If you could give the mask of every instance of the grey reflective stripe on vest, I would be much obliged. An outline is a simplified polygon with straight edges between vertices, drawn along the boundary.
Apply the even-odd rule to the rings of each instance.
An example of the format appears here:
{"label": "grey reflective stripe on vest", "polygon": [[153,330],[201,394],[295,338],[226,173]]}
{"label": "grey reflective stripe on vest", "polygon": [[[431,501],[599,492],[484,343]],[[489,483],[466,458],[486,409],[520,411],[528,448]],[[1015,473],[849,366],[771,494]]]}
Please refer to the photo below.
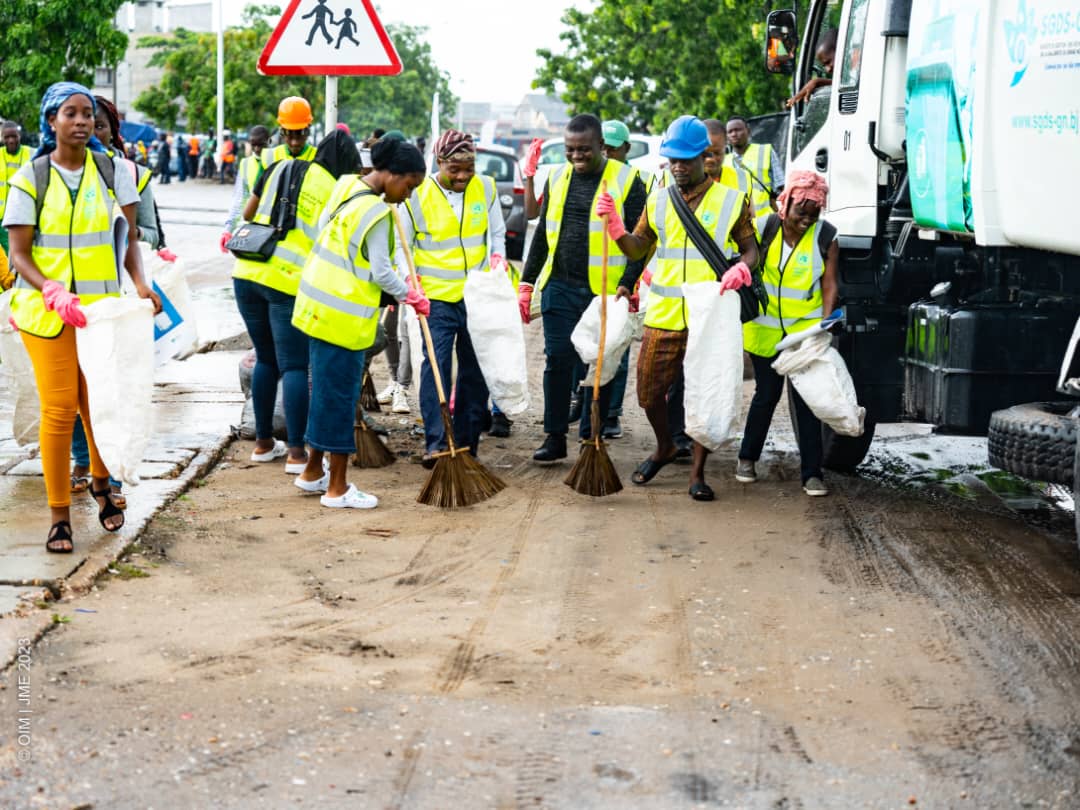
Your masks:
{"label": "grey reflective stripe on vest", "polygon": [[281,259],[298,267],[302,267],[306,260],[306,256],[298,253],[289,245],[283,242],[278,242],[275,247],[272,255],[276,258]]}
{"label": "grey reflective stripe on vest", "polygon": [[371,318],[378,311],[376,307],[363,306],[323,291],[316,288],[302,278],[298,290],[311,299],[330,308],[348,315],[360,318]]}
{"label": "grey reflective stripe on vest", "polygon": [[658,222],[655,223],[658,237],[658,245],[666,245],[667,241],[666,230],[666,211],[669,201],[668,193],[665,192],[658,194],[655,210],[655,215]]}
{"label": "grey reflective stripe on vest", "polygon": [[634,171],[628,164],[624,163],[617,173],[616,182],[624,196],[627,192],[627,184],[632,178],[631,176]]}
{"label": "grey reflective stripe on vest", "polygon": [[809,301],[814,295],[816,284],[805,292],[801,291],[791,290],[787,288],[779,288],[765,281],[764,286],[766,290],[771,297],[795,301]]}
{"label": "grey reflective stripe on vest", "polygon": [[33,244],[38,247],[50,249],[72,249],[94,247],[111,244],[111,231],[85,233],[77,234],[43,234],[38,231],[35,235]]}
{"label": "grey reflective stripe on vest", "polygon": [[437,241],[423,238],[418,232],[417,237],[417,247],[426,251],[433,252],[443,250],[450,250],[460,248],[468,249],[482,246],[486,244],[486,239],[484,234],[480,234],[475,236],[463,239],[456,237]]}
{"label": "grey reflective stripe on vest", "polygon": [[380,217],[386,215],[389,209],[387,205],[376,205],[364,214],[359,221],[350,238],[349,245],[349,259],[355,265],[357,256],[361,252],[361,244],[365,234],[374,221]]}
{"label": "grey reflective stripe on vest", "polygon": [[34,290],[38,290],[31,283],[26,280],[23,276],[19,275],[16,279],[14,286],[15,289]]}
{"label": "grey reflective stripe on vest", "polygon": [[655,293],[660,297],[669,298],[684,298],[682,286],[671,286],[654,283],[649,286],[650,292]]}
{"label": "grey reflective stripe on vest", "polygon": [[[725,198],[721,210],[720,217],[713,234],[714,240],[726,258],[730,259],[735,255],[735,251],[728,245],[729,235],[728,224],[733,216],[735,203],[741,203],[743,199],[739,193],[733,193],[725,188]],[[719,229],[724,229],[723,234],[719,233]]]}
{"label": "grey reflective stripe on vest", "polygon": [[120,294],[120,287],[116,279],[110,279],[103,281],[84,281],[76,280],[74,283],[74,291],[78,294],[103,295],[116,294]]}
{"label": "grey reflective stripe on vest", "polygon": [[317,239],[319,232],[318,223],[310,224],[302,220],[298,214],[296,221],[296,228],[303,232],[305,236],[313,242]]}
{"label": "grey reflective stripe on vest", "polygon": [[278,193],[282,176],[284,172],[282,167],[288,164],[283,163],[272,170],[272,175],[264,186],[263,193],[256,212],[257,216],[265,216],[269,223]]}
{"label": "grey reflective stripe on vest", "polygon": [[426,266],[417,266],[416,270],[419,275],[434,278],[438,278],[448,280],[460,280],[464,278],[466,270],[451,270]]}
{"label": "grey reflective stripe on vest", "polygon": [[757,175],[761,180],[762,185],[764,186],[765,180],[765,176],[766,160],[768,155],[766,146],[758,145]]}
{"label": "grey reflective stripe on vest", "polygon": [[414,222],[414,229],[417,235],[424,233],[430,233],[422,208],[420,197],[419,197],[418,189],[413,191],[409,201],[408,207]]}
{"label": "grey reflective stripe on vest", "polygon": [[320,243],[313,244],[313,252],[316,257],[329,264],[353,275],[360,280],[367,281],[371,280],[371,273],[367,270],[351,263],[345,258],[335,254]]}
{"label": "grey reflective stripe on vest", "polygon": [[[608,263],[609,267],[624,267],[627,261],[625,255],[617,253],[609,253]],[[588,266],[591,268],[602,268],[603,262],[602,257],[598,257],[590,256]]]}

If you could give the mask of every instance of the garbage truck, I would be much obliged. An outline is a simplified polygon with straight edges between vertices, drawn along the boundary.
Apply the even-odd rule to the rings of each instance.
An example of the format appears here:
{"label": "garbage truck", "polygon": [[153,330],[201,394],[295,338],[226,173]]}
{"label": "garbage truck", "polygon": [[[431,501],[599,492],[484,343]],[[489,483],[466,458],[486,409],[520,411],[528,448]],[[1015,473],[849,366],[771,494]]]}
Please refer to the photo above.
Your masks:
{"label": "garbage truck", "polygon": [[1076,486],[1076,424],[1080,379],[1080,223],[1073,216],[1080,187],[1080,3],[1075,0],[813,0],[798,10],[773,10],[766,19],[766,70],[792,76],[792,98],[818,78],[790,109],[787,169],[812,169],[826,176],[830,189],[826,218],[839,229],[839,287],[848,319],[837,341],[867,412],[867,430],[861,438],[824,435],[827,466],[850,470],[865,458],[877,423],[914,419],[953,433],[988,435],[990,463],[1031,479]]}

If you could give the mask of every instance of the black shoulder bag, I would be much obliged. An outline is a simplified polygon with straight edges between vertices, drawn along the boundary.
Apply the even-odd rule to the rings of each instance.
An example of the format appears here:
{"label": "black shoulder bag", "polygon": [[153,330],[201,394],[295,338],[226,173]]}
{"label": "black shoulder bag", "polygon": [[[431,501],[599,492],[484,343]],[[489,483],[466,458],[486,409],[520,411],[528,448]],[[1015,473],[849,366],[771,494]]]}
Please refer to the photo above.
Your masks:
{"label": "black shoulder bag", "polygon": [[[730,267],[730,263],[724,255],[717,244],[691,210],[676,186],[669,186],[667,190],[671,201],[690,239],[712,269],[719,280]],[[744,323],[755,319],[766,309],[768,299],[759,267],[753,267],[751,271],[752,283],[738,289],[740,300],[740,320]]]}
{"label": "black shoulder bag", "polygon": [[224,246],[239,258],[260,262],[267,262],[272,255],[278,242],[296,225],[296,203],[299,193],[299,188],[310,164],[305,161],[291,160],[283,170],[284,173],[272,211],[270,224],[264,224],[245,222]]}

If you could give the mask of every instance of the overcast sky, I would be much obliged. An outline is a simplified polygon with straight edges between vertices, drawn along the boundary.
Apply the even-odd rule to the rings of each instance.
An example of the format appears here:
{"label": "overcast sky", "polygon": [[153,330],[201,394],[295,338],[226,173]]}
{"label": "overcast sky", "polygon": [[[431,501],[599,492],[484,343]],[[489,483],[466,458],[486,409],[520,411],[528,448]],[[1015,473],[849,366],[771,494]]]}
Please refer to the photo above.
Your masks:
{"label": "overcast sky", "polygon": [[[385,0],[375,5],[383,24],[404,23],[428,27],[427,37],[436,65],[451,76],[451,90],[465,101],[489,101],[495,103],[517,104],[523,95],[531,91],[530,84],[540,65],[535,49],[544,47],[561,52],[558,35],[563,29],[560,19],[565,9],[571,6],[588,9],[591,0],[536,0],[530,3],[496,3],[491,0]],[[223,0],[226,25],[239,23],[245,3],[238,0]],[[289,0],[275,0],[284,9]],[[352,0],[359,7],[361,0]]]}

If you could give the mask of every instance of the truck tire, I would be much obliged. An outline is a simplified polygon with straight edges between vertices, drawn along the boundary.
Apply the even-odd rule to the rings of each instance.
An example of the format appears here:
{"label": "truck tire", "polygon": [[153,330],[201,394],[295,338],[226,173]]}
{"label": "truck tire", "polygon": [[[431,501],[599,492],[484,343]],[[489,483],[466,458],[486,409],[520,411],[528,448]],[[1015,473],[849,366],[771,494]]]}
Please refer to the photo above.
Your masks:
{"label": "truck tire", "polygon": [[[864,433],[858,437],[839,435],[826,424],[821,423],[823,467],[836,472],[851,473],[865,459],[873,439],[876,425],[868,413],[864,421]],[[787,399],[791,423],[796,442],[799,442],[799,428],[795,415],[792,386],[787,384]]]}
{"label": "truck tire", "polygon": [[1080,476],[1080,444],[1078,444],[1075,452],[1073,472],[1074,521],[1076,529],[1078,546],[1080,546],[1080,507]]}
{"label": "truck tire", "polygon": [[992,465],[1029,479],[1069,486],[1073,485],[1076,448],[1077,420],[1071,413],[1077,406],[1075,402],[1042,402],[1021,404],[992,413],[988,431],[989,460]]}

